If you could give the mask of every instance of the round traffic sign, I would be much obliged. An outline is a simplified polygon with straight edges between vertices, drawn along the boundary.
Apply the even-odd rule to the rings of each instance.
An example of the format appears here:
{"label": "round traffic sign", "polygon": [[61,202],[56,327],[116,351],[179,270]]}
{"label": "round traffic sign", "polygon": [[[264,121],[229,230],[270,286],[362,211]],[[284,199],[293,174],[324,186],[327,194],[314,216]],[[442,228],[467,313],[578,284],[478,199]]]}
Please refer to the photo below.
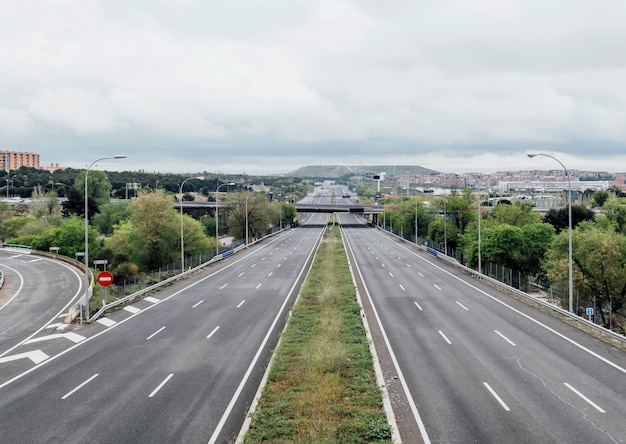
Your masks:
{"label": "round traffic sign", "polygon": [[113,283],[114,279],[114,277],[112,273],[108,271],[103,271],[98,274],[97,278],[97,282],[102,286],[108,286]]}

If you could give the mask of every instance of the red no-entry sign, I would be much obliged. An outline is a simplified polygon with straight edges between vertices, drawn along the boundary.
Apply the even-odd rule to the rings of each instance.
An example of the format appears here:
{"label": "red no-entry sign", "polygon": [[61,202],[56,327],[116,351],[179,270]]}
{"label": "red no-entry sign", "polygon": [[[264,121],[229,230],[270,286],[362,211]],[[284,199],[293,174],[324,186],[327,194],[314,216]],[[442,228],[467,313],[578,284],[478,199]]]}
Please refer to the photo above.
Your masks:
{"label": "red no-entry sign", "polygon": [[105,287],[111,285],[113,282],[114,278],[112,273],[108,271],[103,271],[99,273],[97,277],[97,281],[100,285]]}

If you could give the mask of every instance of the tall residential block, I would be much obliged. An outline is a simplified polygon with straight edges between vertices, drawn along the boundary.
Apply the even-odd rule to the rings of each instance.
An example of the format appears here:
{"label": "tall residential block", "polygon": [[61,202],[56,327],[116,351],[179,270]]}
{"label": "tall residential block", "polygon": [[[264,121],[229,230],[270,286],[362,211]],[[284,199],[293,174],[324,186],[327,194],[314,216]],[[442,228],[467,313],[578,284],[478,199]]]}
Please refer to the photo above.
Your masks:
{"label": "tall residential block", "polygon": [[23,166],[36,168],[40,168],[39,163],[39,154],[34,153],[10,151],[0,151],[0,169],[8,172],[12,170],[16,170]]}

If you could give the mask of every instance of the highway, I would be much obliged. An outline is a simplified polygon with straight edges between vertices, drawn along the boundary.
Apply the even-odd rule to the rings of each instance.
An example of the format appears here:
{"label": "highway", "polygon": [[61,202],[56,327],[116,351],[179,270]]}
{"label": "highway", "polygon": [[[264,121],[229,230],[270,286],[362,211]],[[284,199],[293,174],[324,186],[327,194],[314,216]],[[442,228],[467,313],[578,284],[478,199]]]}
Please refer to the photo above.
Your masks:
{"label": "highway", "polygon": [[55,352],[51,346],[53,339],[44,346],[33,347],[28,344],[35,337],[50,337],[56,334],[55,327],[60,325],[70,305],[74,303],[83,291],[81,273],[73,267],[62,262],[18,251],[0,250],[0,267],[6,279],[0,293],[0,383],[12,375],[26,369]]}
{"label": "highway", "polygon": [[373,334],[394,408],[403,442],[553,443],[621,443],[626,441],[626,358],[625,354],[560,321],[499,293],[425,254],[405,242],[399,244],[381,231],[365,227],[355,216],[340,215],[342,230]]}
{"label": "highway", "polygon": [[95,323],[76,330],[85,339],[18,375],[0,383],[0,434],[3,442],[36,442],[59,443],[91,441],[101,443],[205,443],[234,441],[244,420],[303,278],[309,267],[326,224],[327,215],[319,214],[310,217],[298,228],[279,235],[192,276],[183,281]]}

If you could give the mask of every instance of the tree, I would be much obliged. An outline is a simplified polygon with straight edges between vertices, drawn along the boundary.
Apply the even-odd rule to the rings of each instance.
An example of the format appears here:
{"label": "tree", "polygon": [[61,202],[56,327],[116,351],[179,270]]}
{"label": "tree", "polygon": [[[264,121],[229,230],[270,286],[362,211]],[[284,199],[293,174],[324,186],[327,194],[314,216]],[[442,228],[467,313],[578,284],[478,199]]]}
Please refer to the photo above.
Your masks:
{"label": "tree", "polygon": [[129,218],[131,214],[128,202],[118,202],[114,203],[106,203],[100,207],[100,211],[91,218],[90,221],[98,230],[102,235],[110,236],[113,232],[114,226]]}
{"label": "tree", "polygon": [[141,193],[136,200],[132,202],[130,208],[133,231],[130,241],[133,248],[133,257],[143,271],[156,269],[179,258],[180,244],[180,228],[177,211],[174,209],[172,197],[161,191],[151,193]]}
{"label": "tree", "polygon": [[[90,218],[99,211],[100,206],[110,201],[110,196],[112,187],[105,172],[97,170],[90,170],[88,176],[88,213]],[[85,171],[81,171],[76,178],[73,185],[68,192],[68,200],[63,203],[63,215],[68,216],[69,214],[84,215],[84,211]]]}
{"label": "tree", "polygon": [[229,209],[229,234],[241,239],[246,239],[246,198],[248,214],[247,221],[249,230],[248,235],[254,237],[255,233],[265,233],[269,227],[270,219],[269,204],[265,195],[259,193],[239,192],[229,196],[227,202]]}
{"label": "tree", "polygon": [[615,224],[617,232],[621,233],[626,234],[626,198],[612,198],[605,201],[602,207],[604,213],[609,221]]}
{"label": "tree", "polygon": [[494,225],[497,224],[506,224],[520,227],[531,224],[538,223],[541,221],[541,216],[535,212],[530,204],[517,201],[512,205],[498,205],[490,212],[487,223],[492,221]]}
{"label": "tree", "polygon": [[598,207],[602,207],[609,197],[609,192],[605,190],[599,190],[594,192],[593,197],[593,201],[594,205]]}
{"label": "tree", "polygon": [[[543,221],[552,225],[553,225],[558,234],[562,229],[568,229],[569,225],[569,210],[568,206],[557,209],[551,208],[544,217]],[[581,221],[593,221],[595,217],[594,212],[582,205],[572,205],[572,228],[575,228]]]}
{"label": "tree", "polygon": [[[610,229],[606,230],[597,227],[590,223],[583,223],[573,233],[573,237],[575,248],[573,252],[574,287],[588,299],[582,303],[593,304],[593,298],[603,306],[610,306],[610,311],[612,315],[620,311],[626,302],[626,237]],[[545,267],[550,281],[565,284],[568,279],[568,235],[564,230],[555,240],[552,247],[547,253]],[[605,316],[603,310],[599,310],[602,321],[605,327],[609,326],[610,322]],[[620,328],[624,334],[624,327]]]}

